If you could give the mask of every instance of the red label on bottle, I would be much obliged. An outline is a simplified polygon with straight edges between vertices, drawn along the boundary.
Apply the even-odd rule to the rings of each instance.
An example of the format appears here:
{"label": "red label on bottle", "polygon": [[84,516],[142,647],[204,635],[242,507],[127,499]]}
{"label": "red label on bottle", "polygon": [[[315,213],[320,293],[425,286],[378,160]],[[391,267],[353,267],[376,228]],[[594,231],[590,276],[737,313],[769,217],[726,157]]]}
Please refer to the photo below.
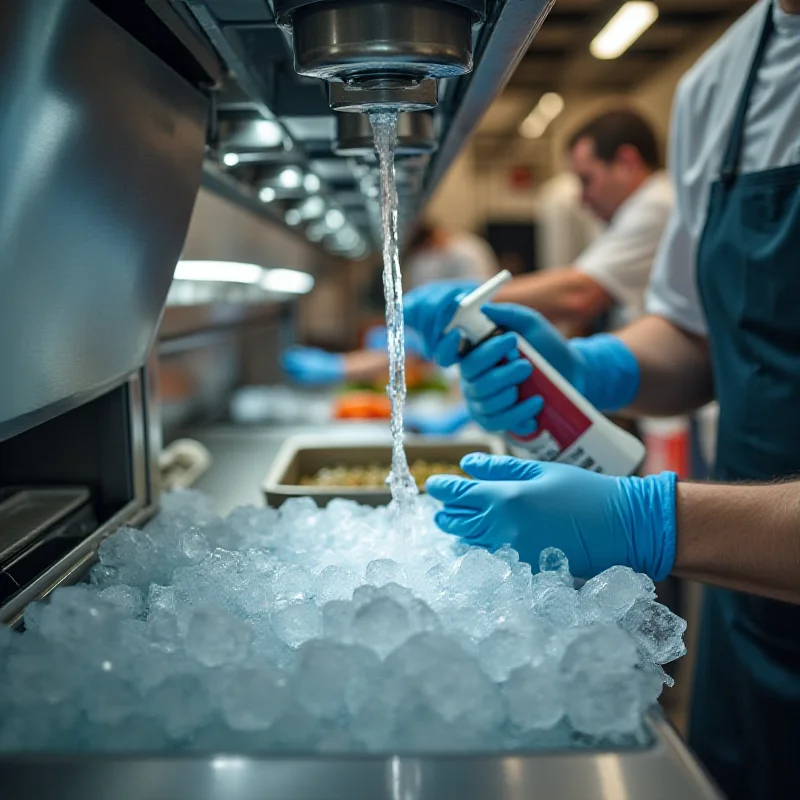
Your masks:
{"label": "red label on bottle", "polygon": [[[519,399],[523,400],[538,395],[544,399],[543,409],[537,417],[538,430],[527,437],[511,436],[517,440],[523,442],[530,442],[545,433],[554,439],[559,451],[567,449],[592,426],[591,420],[553,383],[534,365],[534,371],[525,382],[519,385]],[[526,358],[522,352],[521,357]]]}

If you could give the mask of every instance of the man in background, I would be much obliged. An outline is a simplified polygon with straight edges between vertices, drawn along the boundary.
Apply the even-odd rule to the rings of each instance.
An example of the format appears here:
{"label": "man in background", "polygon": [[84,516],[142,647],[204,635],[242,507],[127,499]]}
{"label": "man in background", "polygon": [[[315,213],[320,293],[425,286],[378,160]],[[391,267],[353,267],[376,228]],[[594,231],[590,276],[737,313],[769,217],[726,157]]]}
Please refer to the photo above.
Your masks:
{"label": "man in background", "polygon": [[644,295],[656,251],[673,205],[673,195],[667,175],[663,170],[657,138],[650,124],[634,110],[618,109],[600,115],[574,133],[569,142],[570,168],[580,181],[583,204],[606,225],[593,242],[570,265],[517,278],[501,290],[496,297],[497,302],[512,302],[532,307],[558,325],[582,327],[615,307],[621,312],[622,323],[642,315]]}

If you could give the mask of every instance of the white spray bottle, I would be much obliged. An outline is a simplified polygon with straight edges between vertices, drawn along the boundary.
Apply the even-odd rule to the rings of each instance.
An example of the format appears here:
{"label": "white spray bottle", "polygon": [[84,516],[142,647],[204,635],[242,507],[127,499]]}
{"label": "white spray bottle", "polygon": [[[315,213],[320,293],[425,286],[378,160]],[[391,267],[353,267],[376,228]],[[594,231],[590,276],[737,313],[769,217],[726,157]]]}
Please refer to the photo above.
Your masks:
{"label": "white spray bottle", "polygon": [[[618,427],[605,417],[518,333],[517,344],[521,356],[531,362],[534,368],[532,374],[519,388],[519,401],[538,395],[544,399],[544,408],[537,417],[538,429],[532,436],[521,437],[506,433],[517,454],[537,460],[561,462],[612,475],[625,476],[633,474],[642,463],[645,453],[644,445],[634,436]],[[513,276],[505,270],[463,298],[446,331],[457,329],[463,336],[469,349],[476,347],[488,339],[506,332],[481,312],[481,308]]]}

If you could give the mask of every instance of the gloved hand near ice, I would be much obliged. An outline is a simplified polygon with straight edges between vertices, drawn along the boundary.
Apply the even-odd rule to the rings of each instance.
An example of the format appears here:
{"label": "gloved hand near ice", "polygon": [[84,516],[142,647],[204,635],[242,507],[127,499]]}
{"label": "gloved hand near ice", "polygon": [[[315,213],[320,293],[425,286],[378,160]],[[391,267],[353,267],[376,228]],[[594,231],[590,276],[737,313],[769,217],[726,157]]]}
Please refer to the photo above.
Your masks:
{"label": "gloved hand near ice", "polygon": [[473,480],[452,476],[434,476],[427,481],[427,491],[445,505],[435,518],[441,530],[461,537],[466,543],[494,550],[507,544],[519,551],[521,559],[536,564],[542,548],[556,546],[567,554],[575,576],[591,577],[615,565],[626,565],[657,580],[665,578],[671,570],[675,559],[675,474],[669,473],[643,478],[622,478],[607,476],[563,464],[538,462],[477,453],[462,458],[461,467]]}
{"label": "gloved hand near ice", "polygon": [[[89,584],[55,590],[49,603],[33,603],[25,612],[26,633],[16,635],[0,626],[0,751],[195,750],[206,752],[426,752],[570,748],[581,733],[581,745],[642,742],[642,717],[669,679],[659,665],[682,655],[684,622],[656,602],[653,581],[624,567],[612,567],[576,590],[564,554],[541,544],[561,540],[575,552],[559,514],[536,508],[527,528],[537,530],[536,539],[519,538],[539,571],[535,575],[513,549],[465,547],[436,528],[432,517],[439,504],[426,495],[410,499],[399,517],[393,508],[368,508],[339,499],[320,510],[310,498],[294,498],[278,509],[245,507],[220,520],[203,497],[189,492],[164,497],[164,512],[144,530],[122,529],[103,542]],[[594,483],[579,486],[567,499],[576,506],[610,500]],[[590,531],[586,509],[579,535],[607,537],[613,521]],[[581,471],[592,482],[609,480]]]}
{"label": "gloved hand near ice", "polygon": [[291,379],[297,383],[308,385],[324,385],[337,383],[345,378],[345,359],[342,354],[330,353],[318,348],[300,347],[294,347],[287,350],[282,356],[282,365],[285,372]]}

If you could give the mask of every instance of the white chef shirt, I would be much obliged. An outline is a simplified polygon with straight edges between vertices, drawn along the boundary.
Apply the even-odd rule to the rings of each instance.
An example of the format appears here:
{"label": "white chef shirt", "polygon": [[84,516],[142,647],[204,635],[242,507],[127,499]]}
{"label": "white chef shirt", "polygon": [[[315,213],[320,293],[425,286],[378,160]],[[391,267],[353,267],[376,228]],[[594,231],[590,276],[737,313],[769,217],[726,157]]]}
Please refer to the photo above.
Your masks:
{"label": "white chef shirt", "polygon": [[[718,178],[740,97],[759,39],[768,0],[760,0],[713,45],[679,83],[672,115],[670,145],[670,169],[676,194],[676,204],[657,254],[646,299],[646,311],[666,317],[684,329],[701,335],[706,333],[706,324],[696,285],[696,257],[698,244],[705,224],[711,184]],[[746,118],[740,169],[743,174],[800,163],[800,15],[789,15],[782,11],[775,1],[772,9],[775,25],[751,96]]]}
{"label": "white chef shirt", "polygon": [[488,243],[479,237],[469,233],[460,233],[453,236],[442,249],[427,249],[409,259],[408,263],[403,265],[406,276],[406,290],[408,291],[433,281],[446,280],[474,280],[482,283],[495,275],[499,270],[498,260]]}
{"label": "white chef shirt", "polygon": [[582,252],[575,262],[576,267],[599,283],[621,307],[624,321],[631,321],[644,312],[644,296],[659,243],[666,227],[673,207],[673,191],[667,174],[660,171],[652,175],[620,206],[609,224],[588,248]]}

